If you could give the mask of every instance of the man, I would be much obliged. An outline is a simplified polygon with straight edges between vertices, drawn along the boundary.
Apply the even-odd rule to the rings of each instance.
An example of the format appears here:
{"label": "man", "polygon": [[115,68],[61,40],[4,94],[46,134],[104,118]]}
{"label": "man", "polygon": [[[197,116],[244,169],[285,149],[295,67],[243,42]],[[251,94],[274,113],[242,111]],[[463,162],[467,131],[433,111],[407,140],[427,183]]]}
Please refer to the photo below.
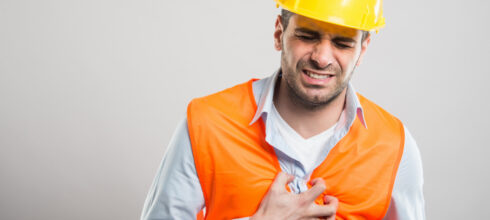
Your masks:
{"label": "man", "polygon": [[203,208],[207,219],[311,219],[425,219],[422,189],[423,180],[420,155],[415,142],[408,131],[400,121],[364,97],[357,94],[349,82],[356,66],[360,64],[370,41],[369,30],[377,30],[384,25],[380,1],[336,1],[298,0],[294,1],[276,0],[283,9],[282,14],[277,18],[274,32],[275,48],[281,52],[281,68],[270,77],[241,84],[209,96],[193,100],[189,105],[186,119],[176,131],[147,198],[141,219],[194,219]]}

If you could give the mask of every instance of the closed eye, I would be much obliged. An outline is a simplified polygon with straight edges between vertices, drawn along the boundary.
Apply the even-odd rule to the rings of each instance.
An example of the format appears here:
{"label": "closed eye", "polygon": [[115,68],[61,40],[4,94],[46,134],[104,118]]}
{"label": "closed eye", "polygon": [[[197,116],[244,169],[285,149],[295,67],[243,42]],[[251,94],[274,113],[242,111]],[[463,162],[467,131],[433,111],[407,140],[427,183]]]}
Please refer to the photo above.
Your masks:
{"label": "closed eye", "polygon": [[341,37],[336,37],[338,38],[333,39],[333,41],[338,48],[344,49],[348,48],[352,48],[356,45],[356,41],[354,39]]}
{"label": "closed eye", "polygon": [[315,40],[316,38],[315,36],[307,35],[300,34],[296,34],[296,37],[302,40],[309,41]]}
{"label": "closed eye", "polygon": [[340,48],[352,48],[353,46],[349,44],[347,44],[336,42],[335,45]]}
{"label": "closed eye", "polygon": [[295,37],[301,40],[308,41],[312,41],[320,38],[320,34],[318,32],[305,28],[296,28],[294,32]]}

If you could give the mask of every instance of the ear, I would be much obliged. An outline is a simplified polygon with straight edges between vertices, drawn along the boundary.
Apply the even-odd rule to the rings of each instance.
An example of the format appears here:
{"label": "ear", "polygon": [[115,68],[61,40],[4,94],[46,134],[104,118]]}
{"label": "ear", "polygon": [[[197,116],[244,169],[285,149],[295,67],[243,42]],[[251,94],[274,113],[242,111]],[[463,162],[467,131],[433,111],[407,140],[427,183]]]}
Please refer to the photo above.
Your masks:
{"label": "ear", "polygon": [[281,21],[281,17],[279,14],[278,16],[275,23],[274,40],[274,46],[277,51],[281,51],[282,49],[282,43],[283,27]]}
{"label": "ear", "polygon": [[361,50],[359,58],[357,61],[356,66],[358,66],[362,63],[363,57],[365,53],[370,42],[370,36],[372,35],[368,34],[366,37],[366,39],[362,42],[361,46]]}

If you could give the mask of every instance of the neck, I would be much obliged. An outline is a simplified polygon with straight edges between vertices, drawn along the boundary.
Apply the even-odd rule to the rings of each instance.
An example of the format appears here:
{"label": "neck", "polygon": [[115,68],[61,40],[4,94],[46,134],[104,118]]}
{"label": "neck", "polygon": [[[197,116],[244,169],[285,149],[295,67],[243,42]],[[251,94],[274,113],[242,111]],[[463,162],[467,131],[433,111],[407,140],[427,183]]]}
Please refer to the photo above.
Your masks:
{"label": "neck", "polygon": [[326,130],[334,125],[339,119],[344,107],[346,92],[346,88],[336,97],[327,104],[313,108],[300,104],[289,95],[283,78],[280,78],[277,83],[274,94],[274,103],[277,110],[285,121],[299,134],[304,138],[309,138]]}

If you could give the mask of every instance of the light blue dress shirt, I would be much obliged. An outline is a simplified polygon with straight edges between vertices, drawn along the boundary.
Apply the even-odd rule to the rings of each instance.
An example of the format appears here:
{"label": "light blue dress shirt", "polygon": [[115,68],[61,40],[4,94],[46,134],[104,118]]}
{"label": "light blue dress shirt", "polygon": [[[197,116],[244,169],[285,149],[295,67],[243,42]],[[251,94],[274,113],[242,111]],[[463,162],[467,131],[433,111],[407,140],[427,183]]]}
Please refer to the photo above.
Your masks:
{"label": "light blue dress shirt", "polygon": [[[204,208],[204,198],[196,171],[187,126],[187,121],[183,120],[177,128],[171,140],[146,199],[141,216],[141,220],[172,219],[194,219],[198,212]],[[417,220],[425,220],[423,189],[423,181],[422,164],[419,150],[412,136],[405,126],[405,141],[404,150],[393,188],[391,202],[384,219]],[[253,93],[258,107],[255,115],[250,124],[262,119],[265,124],[266,135],[265,140],[274,148],[282,170],[296,177],[289,186],[293,192],[298,193],[308,190],[306,184],[309,180],[312,170],[305,170],[304,163],[277,134],[277,126],[272,126],[267,116],[272,110],[275,83],[279,77],[279,70],[272,76],[253,82]],[[332,136],[322,151],[319,160],[315,162],[315,168],[325,159],[330,151],[348,132],[356,117],[367,128],[369,122],[365,121],[362,108],[353,86],[349,84],[347,90],[345,107],[335,128]]]}

